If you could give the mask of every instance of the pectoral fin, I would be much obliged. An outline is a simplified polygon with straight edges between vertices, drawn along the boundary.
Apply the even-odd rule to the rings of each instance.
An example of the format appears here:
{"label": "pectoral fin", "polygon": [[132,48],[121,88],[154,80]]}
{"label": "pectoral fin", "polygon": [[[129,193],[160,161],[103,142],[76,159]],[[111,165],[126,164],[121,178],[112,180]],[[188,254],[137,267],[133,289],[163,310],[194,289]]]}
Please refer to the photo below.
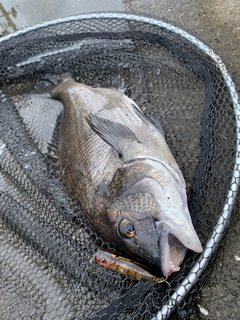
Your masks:
{"label": "pectoral fin", "polygon": [[134,141],[139,142],[136,136],[131,129],[126,126],[119,123],[114,122],[110,120],[101,118],[92,114],[86,118],[87,121],[92,130],[107,143],[115,150],[119,153],[119,156],[122,156],[121,147],[123,140],[130,140]]}

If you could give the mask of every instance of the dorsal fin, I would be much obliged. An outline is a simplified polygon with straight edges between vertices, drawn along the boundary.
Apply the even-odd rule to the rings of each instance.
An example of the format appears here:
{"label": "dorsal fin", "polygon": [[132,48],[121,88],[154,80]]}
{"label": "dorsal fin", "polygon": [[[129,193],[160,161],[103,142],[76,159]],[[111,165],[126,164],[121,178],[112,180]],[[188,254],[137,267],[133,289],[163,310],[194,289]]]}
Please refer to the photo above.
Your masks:
{"label": "dorsal fin", "polygon": [[155,118],[149,114],[145,115],[135,104],[132,104],[133,107],[136,113],[139,117],[143,121],[148,125],[152,124],[163,136],[164,138],[164,134],[160,121]]}

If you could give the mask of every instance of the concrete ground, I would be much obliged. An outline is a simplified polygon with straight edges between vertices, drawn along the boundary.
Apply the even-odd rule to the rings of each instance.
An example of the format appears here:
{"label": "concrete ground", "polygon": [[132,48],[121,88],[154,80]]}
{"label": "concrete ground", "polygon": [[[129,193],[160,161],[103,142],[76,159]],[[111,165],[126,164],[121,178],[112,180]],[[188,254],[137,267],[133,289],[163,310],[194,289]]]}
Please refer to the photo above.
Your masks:
{"label": "concrete ground", "polygon": [[[226,1],[218,0],[190,0],[122,0],[103,0],[99,1],[89,0],[71,0],[67,1],[57,0],[48,1],[42,0],[37,2],[29,0],[2,0],[0,3],[0,34],[7,34],[25,26],[34,25],[41,22],[75,14],[98,11],[110,11],[122,10],[138,12],[152,15],[172,21],[183,28],[194,34],[209,45],[223,59],[233,78],[240,93],[240,70],[239,66],[240,56],[240,0],[230,0]],[[198,301],[202,311],[196,318],[203,319],[218,319],[227,320],[240,319],[240,214],[240,201],[238,200],[237,207],[227,233],[220,246],[220,248],[209,278]]]}

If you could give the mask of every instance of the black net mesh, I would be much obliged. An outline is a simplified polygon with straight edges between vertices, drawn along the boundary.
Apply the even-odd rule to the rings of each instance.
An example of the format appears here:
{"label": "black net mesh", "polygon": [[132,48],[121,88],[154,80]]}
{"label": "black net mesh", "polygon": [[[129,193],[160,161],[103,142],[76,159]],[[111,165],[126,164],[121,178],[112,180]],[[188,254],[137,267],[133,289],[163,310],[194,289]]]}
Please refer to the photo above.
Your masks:
{"label": "black net mesh", "polygon": [[[77,81],[93,86],[110,87],[116,79],[124,80],[127,94],[145,111],[153,115],[161,121],[168,144],[185,177],[192,220],[203,245],[211,238],[210,248],[217,246],[219,239],[210,236],[224,209],[227,214],[222,220],[223,230],[227,226],[234,199],[228,199],[231,190],[234,198],[239,178],[233,179],[236,169],[237,140],[236,136],[238,121],[236,110],[238,97],[223,64],[218,64],[210,51],[206,51],[204,46],[180,30],[163,23],[159,25],[152,23],[151,19],[123,14],[102,14],[68,19],[2,38],[0,52],[0,230],[0,272],[1,276],[0,293],[0,319],[153,319],[176,291],[177,287],[182,286],[185,292],[179,301],[179,292],[175,296],[176,308],[168,317],[172,319],[186,319],[190,316],[193,303],[206,278],[208,267],[200,265],[195,270],[194,286],[181,285],[200,256],[189,252],[180,271],[171,275],[168,279],[169,284],[144,280],[138,281],[117,272],[99,266],[91,260],[96,250],[106,244],[89,227],[78,205],[66,189],[53,165],[41,147],[41,142],[34,136],[32,127],[36,126],[36,116],[30,113],[28,123],[23,110],[25,102],[20,93],[31,86],[38,94],[38,89],[32,85],[49,75],[71,74]],[[46,120],[52,111],[46,107]],[[213,261],[213,253],[204,260]],[[224,231],[220,228],[215,235]],[[163,315],[159,314],[157,319],[162,319]]]}

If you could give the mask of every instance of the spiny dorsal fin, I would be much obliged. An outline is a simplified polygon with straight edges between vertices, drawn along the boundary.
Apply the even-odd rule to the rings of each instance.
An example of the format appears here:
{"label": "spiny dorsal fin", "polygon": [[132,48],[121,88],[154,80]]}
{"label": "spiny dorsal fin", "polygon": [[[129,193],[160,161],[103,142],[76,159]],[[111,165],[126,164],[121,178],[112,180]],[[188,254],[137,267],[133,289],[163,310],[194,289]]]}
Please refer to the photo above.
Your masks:
{"label": "spiny dorsal fin", "polygon": [[115,150],[119,153],[119,157],[120,156],[122,155],[121,146],[121,142],[124,140],[134,140],[137,142],[139,142],[136,136],[131,129],[126,126],[119,123],[114,122],[110,120],[106,119],[90,114],[86,119],[89,125],[93,131],[97,134],[107,143]]}
{"label": "spiny dorsal fin", "polygon": [[149,114],[145,115],[136,105],[132,104],[136,113],[142,121],[143,121],[148,125],[152,124],[163,136],[164,138],[164,134],[160,121],[155,118]]}

